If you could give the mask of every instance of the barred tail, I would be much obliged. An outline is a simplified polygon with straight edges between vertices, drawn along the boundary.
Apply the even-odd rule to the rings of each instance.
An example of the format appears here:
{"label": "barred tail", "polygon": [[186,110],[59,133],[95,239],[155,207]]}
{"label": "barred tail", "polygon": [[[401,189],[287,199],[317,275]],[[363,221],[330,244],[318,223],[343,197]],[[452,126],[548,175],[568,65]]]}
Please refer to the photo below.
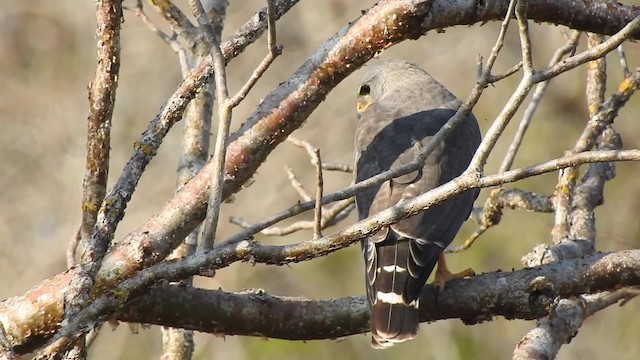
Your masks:
{"label": "barred tail", "polygon": [[419,325],[419,312],[417,301],[415,306],[411,305],[387,303],[379,298],[372,308],[371,313],[372,348],[383,349],[390,347],[396,343],[398,343],[413,339],[417,336]]}
{"label": "barred tail", "polygon": [[375,263],[368,274],[368,287],[371,309],[370,325],[372,334],[372,347],[379,349],[387,348],[395,344],[416,338],[419,326],[419,299],[422,288],[429,274],[434,267],[441,250],[435,246],[433,256],[423,256],[432,251],[423,252],[418,258],[413,254],[410,243],[415,241],[400,236],[393,231],[389,231],[387,238],[383,241],[375,244],[375,255],[372,259]]}

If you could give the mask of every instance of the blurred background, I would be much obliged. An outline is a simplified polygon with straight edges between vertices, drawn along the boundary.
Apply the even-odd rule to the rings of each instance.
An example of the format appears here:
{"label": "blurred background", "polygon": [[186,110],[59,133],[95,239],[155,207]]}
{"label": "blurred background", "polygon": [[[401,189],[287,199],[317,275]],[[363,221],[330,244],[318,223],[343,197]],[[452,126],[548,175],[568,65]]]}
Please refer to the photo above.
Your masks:
{"label": "blurred background", "polygon": [[[87,87],[95,68],[95,2],[47,2],[25,0],[6,2],[0,8],[0,242],[0,299],[20,294],[46,278],[65,270],[65,250],[79,223],[82,179],[85,161]],[[369,334],[336,340],[296,342],[245,337],[221,337],[197,333],[195,359],[296,359],[300,358],[369,359],[416,357],[422,359],[508,359],[518,341],[536,322],[496,320],[468,327],[456,319],[422,325],[418,339],[383,352],[371,350]],[[110,188],[132,152],[132,144],[181,81],[178,59],[168,46],[146,28],[131,12],[126,12],[122,30],[122,66],[113,119]],[[198,286],[235,291],[259,287],[272,294],[324,299],[364,294],[362,260],[356,245],[329,256],[286,267],[279,267],[239,263],[218,272],[214,279],[195,279]],[[266,94],[292,74],[317,47],[376,1],[326,1],[302,1],[277,23],[278,40],[285,50],[234,113],[233,129],[237,129]],[[465,98],[474,84],[477,54],[487,58],[499,30],[499,22],[479,26],[451,28],[442,33],[432,32],[416,41],[407,41],[384,52],[382,58],[405,58],[422,66],[460,98]],[[585,66],[553,80],[516,159],[514,168],[561,156],[574,143],[588,118],[584,92]],[[239,230],[226,219],[234,214],[254,223],[299,201],[283,169],[288,164],[310,191],[314,185],[314,171],[305,152],[285,142],[277,148],[259,170],[254,184],[237,195],[234,204],[224,204],[219,236],[224,239]],[[552,215],[507,211],[500,225],[488,231],[469,251],[448,257],[452,269],[472,267],[479,273],[523,267],[519,259],[537,244],[550,241]],[[640,301],[635,300],[623,307],[613,306],[588,319],[570,345],[563,346],[558,359],[637,358],[640,348],[638,341]],[[354,101],[361,74],[359,70],[336,87],[295,135],[321,148],[323,160],[351,164],[355,120]],[[632,163],[618,164],[618,176],[606,185],[605,204],[597,209],[598,251],[613,251],[638,247],[640,200],[640,165]],[[172,129],[142,179],[115,237],[116,242],[157,212],[175,191],[182,122]],[[157,326],[132,334],[126,325],[114,329],[104,328],[90,351],[90,359],[153,359],[161,355],[161,335]],[[520,80],[519,73],[487,89],[474,112],[485,132]],[[544,67],[555,50],[566,42],[567,28],[530,23],[535,67]],[[266,53],[266,36],[228,65],[230,92],[237,91]],[[640,102],[636,96],[620,113],[614,127],[621,133],[626,148],[640,148]],[[223,39],[249,19],[265,2],[257,0],[230,1]],[[500,73],[518,63],[521,54],[516,30],[513,24],[493,73]],[[518,113],[492,155],[487,172],[496,172],[523,111]],[[556,173],[516,183],[523,189],[549,195],[554,189]],[[349,184],[352,176],[342,173],[325,173],[325,192],[337,190]],[[616,54],[609,54],[609,90],[623,78]],[[265,243],[287,243],[308,240],[312,234],[301,232],[283,238],[258,236]],[[639,66],[640,45],[629,43],[625,45],[631,68]],[[469,221],[455,240],[459,243],[477,227]],[[148,6],[147,13],[161,28],[167,29]],[[356,221],[353,215],[325,233]],[[484,190],[476,205],[481,205],[489,190]],[[312,219],[311,212],[297,219]]]}

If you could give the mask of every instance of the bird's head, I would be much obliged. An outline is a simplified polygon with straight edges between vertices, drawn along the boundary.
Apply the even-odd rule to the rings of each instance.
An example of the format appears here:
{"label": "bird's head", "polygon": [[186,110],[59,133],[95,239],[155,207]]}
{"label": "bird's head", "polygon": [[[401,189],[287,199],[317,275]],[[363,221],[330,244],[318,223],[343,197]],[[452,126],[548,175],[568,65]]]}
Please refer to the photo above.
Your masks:
{"label": "bird's head", "polygon": [[[424,71],[414,64],[401,60],[382,60],[368,67],[360,86],[358,90],[356,110],[359,114],[363,112],[374,103],[387,109],[394,110],[400,107],[407,106],[407,102],[403,100],[415,98],[420,100],[428,86],[436,81]],[[408,104],[412,104],[409,100]]]}

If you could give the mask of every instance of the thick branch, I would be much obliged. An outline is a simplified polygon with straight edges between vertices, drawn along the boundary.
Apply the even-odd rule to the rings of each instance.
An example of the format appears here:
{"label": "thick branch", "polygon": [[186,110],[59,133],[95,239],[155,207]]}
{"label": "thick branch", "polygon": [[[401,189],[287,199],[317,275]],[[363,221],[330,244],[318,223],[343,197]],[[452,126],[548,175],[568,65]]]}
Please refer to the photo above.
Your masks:
{"label": "thick branch", "polygon": [[[126,321],[147,323],[151,318],[153,324],[170,324],[210,333],[222,333],[226,335],[245,335],[300,340],[335,338],[368,331],[368,310],[365,297],[350,297],[325,301],[271,296],[261,291],[235,294],[217,290],[188,289],[188,291],[168,285],[163,285],[121,312],[117,318]],[[556,297],[568,297],[614,289],[624,285],[640,283],[640,249],[610,254],[596,254],[589,257],[541,267],[510,272],[493,272],[458,281],[449,282],[436,301],[434,286],[428,285],[424,290],[421,299],[421,321],[427,322],[445,319],[458,318],[469,324],[489,321],[497,315],[512,319],[534,319],[548,314],[549,307]]]}
{"label": "thick branch", "polygon": [[[365,297],[351,297],[325,301],[277,297],[258,292],[236,294],[215,290],[206,290],[165,284],[155,288],[149,294],[125,308],[117,317],[123,321],[149,323],[229,335],[261,336],[295,340],[330,339],[368,331],[368,313]],[[594,254],[584,258],[574,259],[530,269],[482,274],[471,278],[449,282],[435,304],[434,288],[426,286],[421,299],[421,321],[432,321],[457,317],[468,323],[487,321],[498,315],[510,319],[533,319],[546,315],[556,297],[567,297],[610,290],[620,287],[640,285],[640,250],[629,250],[608,254]],[[62,313],[61,293],[72,275],[73,270],[65,275],[60,275],[48,281],[46,288],[36,287],[23,296],[9,299],[0,305],[0,320],[5,326],[8,338],[19,354],[29,352],[43,343],[50,334],[34,335],[21,325],[27,323],[25,316],[30,316],[22,309],[34,307],[47,310],[48,321],[41,326],[55,326]]]}

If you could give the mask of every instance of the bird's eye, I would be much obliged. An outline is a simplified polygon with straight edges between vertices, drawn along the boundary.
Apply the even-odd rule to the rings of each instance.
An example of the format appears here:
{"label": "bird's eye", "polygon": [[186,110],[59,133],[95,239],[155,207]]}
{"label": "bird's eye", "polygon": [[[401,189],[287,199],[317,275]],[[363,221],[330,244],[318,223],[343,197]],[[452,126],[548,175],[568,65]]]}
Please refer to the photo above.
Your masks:
{"label": "bird's eye", "polygon": [[364,84],[360,87],[359,92],[359,96],[365,96],[370,94],[370,86],[366,84]]}

